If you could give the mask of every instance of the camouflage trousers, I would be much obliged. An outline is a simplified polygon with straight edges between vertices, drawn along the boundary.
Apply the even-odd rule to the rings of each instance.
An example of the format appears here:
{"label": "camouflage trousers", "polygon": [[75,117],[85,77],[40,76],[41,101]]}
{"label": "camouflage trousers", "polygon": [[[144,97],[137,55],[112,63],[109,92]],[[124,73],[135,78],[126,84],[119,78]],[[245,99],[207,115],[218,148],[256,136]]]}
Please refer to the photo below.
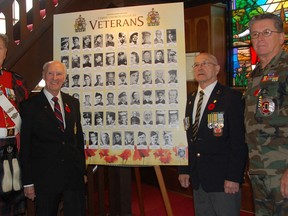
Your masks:
{"label": "camouflage trousers", "polygon": [[288,199],[284,199],[281,194],[280,187],[280,180],[282,176],[283,175],[275,175],[271,176],[267,175],[250,175],[251,184],[252,184],[254,202],[255,212],[255,216],[287,216],[288,214]]}

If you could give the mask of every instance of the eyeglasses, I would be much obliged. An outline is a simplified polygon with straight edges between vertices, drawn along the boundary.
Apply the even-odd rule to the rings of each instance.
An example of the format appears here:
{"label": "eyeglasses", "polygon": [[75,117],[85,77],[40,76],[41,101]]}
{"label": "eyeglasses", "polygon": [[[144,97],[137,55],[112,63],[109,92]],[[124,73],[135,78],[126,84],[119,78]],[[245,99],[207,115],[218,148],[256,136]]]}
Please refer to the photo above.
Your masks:
{"label": "eyeglasses", "polygon": [[200,63],[196,63],[191,67],[194,69],[201,67],[199,66],[203,67],[207,67],[209,65],[217,65],[217,64],[209,62],[204,62]]}
{"label": "eyeglasses", "polygon": [[269,29],[266,29],[261,32],[256,31],[252,32],[251,33],[250,35],[251,39],[256,39],[258,38],[261,33],[263,37],[269,37],[273,32],[276,33],[282,33],[278,31],[274,31]]}

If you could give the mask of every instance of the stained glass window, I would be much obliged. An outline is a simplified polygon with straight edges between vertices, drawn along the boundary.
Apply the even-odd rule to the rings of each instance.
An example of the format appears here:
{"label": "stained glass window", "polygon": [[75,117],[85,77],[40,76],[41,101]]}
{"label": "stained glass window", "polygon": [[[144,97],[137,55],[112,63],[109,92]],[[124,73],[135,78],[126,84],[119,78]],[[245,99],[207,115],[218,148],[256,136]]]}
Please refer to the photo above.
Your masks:
{"label": "stained glass window", "polygon": [[[250,38],[248,26],[249,21],[253,16],[267,12],[276,14],[280,16],[284,22],[284,28],[285,34],[287,39],[288,29],[288,18],[287,14],[288,4],[288,0],[231,0],[232,32],[232,52],[231,65],[232,65],[230,70],[231,80],[230,86],[238,87],[242,87],[246,86],[247,82],[247,74],[251,72],[256,65],[258,61],[257,55],[253,49],[250,44]],[[286,39],[284,47],[287,50],[288,44]]]}

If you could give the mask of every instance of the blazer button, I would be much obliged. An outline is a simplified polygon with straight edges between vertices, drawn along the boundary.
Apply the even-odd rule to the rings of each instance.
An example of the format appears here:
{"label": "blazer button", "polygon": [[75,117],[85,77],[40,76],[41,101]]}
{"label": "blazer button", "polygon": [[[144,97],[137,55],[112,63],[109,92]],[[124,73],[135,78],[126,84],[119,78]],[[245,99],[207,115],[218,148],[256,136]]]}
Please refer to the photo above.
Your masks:
{"label": "blazer button", "polygon": [[202,155],[199,153],[197,153],[197,157],[200,157]]}
{"label": "blazer button", "polygon": [[65,143],[63,140],[62,144],[64,145]]}

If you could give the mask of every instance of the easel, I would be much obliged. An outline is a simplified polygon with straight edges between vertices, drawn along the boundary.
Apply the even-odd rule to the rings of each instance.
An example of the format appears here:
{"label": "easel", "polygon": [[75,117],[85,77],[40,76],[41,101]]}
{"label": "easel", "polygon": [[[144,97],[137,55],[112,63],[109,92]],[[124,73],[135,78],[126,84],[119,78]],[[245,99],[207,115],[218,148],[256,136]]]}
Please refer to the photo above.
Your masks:
{"label": "easel", "polygon": [[[95,210],[94,187],[94,174],[95,170],[93,165],[88,165],[87,176],[88,180],[87,184],[88,194],[87,192],[88,204],[88,215],[91,216],[95,216]],[[97,173],[96,173],[98,181],[98,208],[99,216],[105,215],[104,190],[104,167],[98,167],[97,169]],[[166,188],[160,166],[154,166],[154,168],[157,178],[160,189],[164,203],[167,214],[167,216],[173,216],[173,214]],[[141,216],[145,216],[144,203],[141,184],[140,167],[134,167],[135,177],[136,181],[137,193],[139,202],[140,214]]]}

